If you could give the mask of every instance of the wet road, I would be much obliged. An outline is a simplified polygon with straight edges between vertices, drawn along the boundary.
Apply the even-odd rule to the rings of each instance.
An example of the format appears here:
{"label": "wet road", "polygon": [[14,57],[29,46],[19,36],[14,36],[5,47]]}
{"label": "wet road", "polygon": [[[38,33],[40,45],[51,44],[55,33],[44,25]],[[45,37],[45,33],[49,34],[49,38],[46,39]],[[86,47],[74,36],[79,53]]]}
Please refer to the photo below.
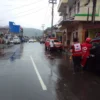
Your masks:
{"label": "wet road", "polygon": [[0,57],[0,100],[100,100],[100,94],[99,96],[100,90],[100,77],[92,73],[88,72],[73,74],[72,62],[69,60],[65,53],[61,53],[59,52],[53,53],[45,52],[43,44],[35,43],[24,43],[26,44],[17,45],[6,50],[5,51],[5,56]]}

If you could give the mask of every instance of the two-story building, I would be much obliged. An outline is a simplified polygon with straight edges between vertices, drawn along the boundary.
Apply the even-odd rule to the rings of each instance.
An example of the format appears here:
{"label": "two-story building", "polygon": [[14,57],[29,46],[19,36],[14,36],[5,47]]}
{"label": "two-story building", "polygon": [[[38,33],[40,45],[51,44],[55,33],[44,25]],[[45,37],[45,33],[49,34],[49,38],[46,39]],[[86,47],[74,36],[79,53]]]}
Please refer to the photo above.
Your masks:
{"label": "two-story building", "polygon": [[0,27],[0,34],[7,34],[9,30],[9,28],[7,27]]}
{"label": "two-story building", "polygon": [[59,1],[58,10],[59,14],[61,17],[59,21],[59,23],[60,29],[61,29],[66,32],[66,36],[64,33],[65,36],[63,37],[65,37],[64,42],[65,40],[64,45],[68,46],[66,45],[69,45],[73,40],[73,38],[77,37],[81,43],[82,42],[85,41],[86,37],[89,37],[94,38],[96,34],[96,33],[100,32],[100,0],[97,0],[96,9],[95,17],[95,21],[93,24],[92,19],[93,4],[93,0],[61,0]]}
{"label": "two-story building", "polygon": [[63,32],[59,29],[58,28],[56,24],[53,28],[53,34],[51,34],[51,28],[49,26],[44,32],[44,37],[47,37],[45,38],[50,37],[51,37],[51,36],[56,38],[60,41],[62,41],[62,36]]}

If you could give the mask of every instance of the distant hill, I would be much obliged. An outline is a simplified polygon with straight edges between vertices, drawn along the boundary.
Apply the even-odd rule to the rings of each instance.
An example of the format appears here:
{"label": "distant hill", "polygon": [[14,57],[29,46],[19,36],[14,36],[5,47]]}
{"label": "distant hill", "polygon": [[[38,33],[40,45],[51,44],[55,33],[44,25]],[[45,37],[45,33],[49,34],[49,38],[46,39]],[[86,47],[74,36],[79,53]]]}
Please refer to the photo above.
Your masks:
{"label": "distant hill", "polygon": [[23,35],[26,36],[32,37],[33,36],[42,36],[43,33],[42,30],[37,29],[33,28],[23,28]]}

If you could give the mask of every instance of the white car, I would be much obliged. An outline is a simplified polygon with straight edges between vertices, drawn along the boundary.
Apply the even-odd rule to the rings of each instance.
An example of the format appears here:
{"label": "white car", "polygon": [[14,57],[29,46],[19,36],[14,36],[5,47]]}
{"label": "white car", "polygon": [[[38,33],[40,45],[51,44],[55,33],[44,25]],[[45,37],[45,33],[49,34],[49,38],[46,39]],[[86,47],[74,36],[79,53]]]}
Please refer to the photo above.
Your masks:
{"label": "white car", "polygon": [[15,42],[12,40],[10,40],[10,43],[13,44]]}
{"label": "white car", "polygon": [[37,42],[37,40],[35,39],[32,40],[35,42]]}
{"label": "white car", "polygon": [[35,42],[34,41],[33,39],[29,39],[29,43],[31,42]]}
{"label": "white car", "polygon": [[13,40],[14,43],[16,44],[20,44],[21,42],[19,38],[18,37],[14,37]]}

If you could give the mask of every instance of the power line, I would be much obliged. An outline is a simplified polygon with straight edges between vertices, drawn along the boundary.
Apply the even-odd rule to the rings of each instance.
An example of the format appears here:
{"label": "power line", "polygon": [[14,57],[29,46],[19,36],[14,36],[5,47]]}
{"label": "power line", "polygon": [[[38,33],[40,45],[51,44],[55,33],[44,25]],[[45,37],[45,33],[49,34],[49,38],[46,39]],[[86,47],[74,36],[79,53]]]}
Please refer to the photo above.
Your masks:
{"label": "power line", "polygon": [[[17,14],[17,15],[28,12],[36,8],[31,8],[33,9],[30,9],[26,11],[18,13]],[[0,21],[2,21],[1,19]],[[37,8],[38,8],[38,7],[37,6]],[[40,10],[41,10],[41,9],[40,8]],[[37,11],[36,10],[36,12],[37,12]]]}
{"label": "power line", "polygon": [[49,7],[49,2],[48,4],[48,9],[47,7],[46,11],[43,22],[44,25],[44,21],[45,22],[48,11]]}
{"label": "power line", "polygon": [[[47,22],[47,18],[48,18],[48,22],[50,19],[52,17],[50,15],[47,17],[45,16],[44,21],[46,21],[46,22],[43,23],[44,24]],[[55,17],[57,16],[58,17],[57,13],[54,13],[54,16],[56,16],[54,17],[54,20],[56,19]],[[48,13],[48,8],[46,14]],[[57,5],[54,6],[57,7]],[[52,9],[52,7],[49,8]],[[50,26],[47,26],[50,27]],[[51,14],[49,13],[49,14]],[[49,10],[50,11],[50,10]]]}
{"label": "power line", "polygon": [[[25,15],[28,15],[34,13],[34,14],[44,9],[45,7],[41,8],[40,9],[34,12],[28,13],[21,16],[25,16]],[[20,16],[17,16],[17,17],[20,17]],[[46,6],[47,7],[47,6]]]}
{"label": "power line", "polygon": [[14,8],[7,11],[4,12],[6,13],[13,10],[25,7],[26,6],[28,6],[41,2],[45,1],[43,0],[39,0],[39,1],[28,4],[19,6],[19,7]]}
{"label": "power line", "polygon": [[39,8],[37,7],[30,9],[23,12],[21,12],[17,13],[17,15],[28,12],[34,9]]}
{"label": "power line", "polygon": [[[51,17],[50,12],[47,18],[46,16],[45,23],[44,24],[51,22]],[[45,24],[45,26],[46,26],[46,25]]]}
{"label": "power line", "polygon": [[[51,14],[49,13],[48,17],[45,16],[44,22],[45,21],[43,24],[47,23],[47,22],[49,22],[51,18]],[[48,6],[48,9],[46,14],[48,14],[48,10],[51,11],[51,7],[50,6]],[[50,7],[50,10],[49,10],[49,7]],[[48,25],[47,27],[49,27]],[[49,4],[50,5],[50,4]],[[45,26],[46,26],[46,25]]]}
{"label": "power line", "polygon": [[[46,7],[40,8],[40,9],[34,12],[28,13],[21,16],[17,16],[18,17],[12,18],[12,19],[19,18],[19,17],[27,16],[33,13],[34,13],[34,14],[42,10]],[[0,20],[0,21],[4,21],[6,19]],[[46,6],[47,7],[47,6]]]}

